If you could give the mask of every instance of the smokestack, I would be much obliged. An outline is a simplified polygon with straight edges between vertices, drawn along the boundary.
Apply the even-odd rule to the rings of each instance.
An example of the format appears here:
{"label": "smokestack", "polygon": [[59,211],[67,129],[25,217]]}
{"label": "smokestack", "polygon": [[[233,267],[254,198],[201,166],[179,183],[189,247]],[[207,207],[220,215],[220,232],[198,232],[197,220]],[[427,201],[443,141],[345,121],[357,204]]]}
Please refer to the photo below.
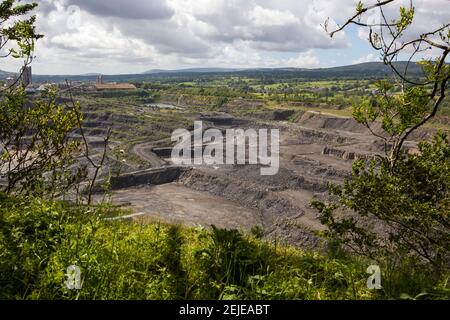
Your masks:
{"label": "smokestack", "polygon": [[22,78],[21,76],[22,84],[26,87],[31,84],[32,84],[32,70],[31,66],[26,66],[21,69]]}

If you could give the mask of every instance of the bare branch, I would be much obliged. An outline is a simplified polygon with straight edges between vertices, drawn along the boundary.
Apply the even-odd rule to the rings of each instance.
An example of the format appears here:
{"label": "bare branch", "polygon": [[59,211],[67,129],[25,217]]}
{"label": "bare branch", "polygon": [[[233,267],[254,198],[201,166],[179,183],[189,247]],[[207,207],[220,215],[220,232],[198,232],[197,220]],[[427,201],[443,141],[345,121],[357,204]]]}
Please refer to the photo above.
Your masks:
{"label": "bare branch", "polygon": [[345,22],[344,24],[334,31],[330,33],[331,38],[332,37],[337,33],[341,31],[346,28],[349,24],[355,24],[363,26],[369,26],[366,24],[362,24],[358,22],[354,21],[368,11],[378,7],[381,7],[394,1],[396,0],[386,0],[377,3],[371,6],[363,8],[352,17]]}

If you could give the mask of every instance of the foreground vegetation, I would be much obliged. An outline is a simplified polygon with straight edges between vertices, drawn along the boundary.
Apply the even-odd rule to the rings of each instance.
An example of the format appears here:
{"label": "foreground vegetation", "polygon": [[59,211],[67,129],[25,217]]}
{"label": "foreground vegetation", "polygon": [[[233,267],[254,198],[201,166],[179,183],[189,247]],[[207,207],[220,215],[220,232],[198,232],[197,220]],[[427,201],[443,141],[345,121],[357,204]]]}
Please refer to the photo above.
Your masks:
{"label": "foreground vegetation", "polygon": [[[371,262],[352,257],[333,247],[320,253],[304,251],[260,240],[256,229],[252,235],[244,235],[238,232],[218,229],[188,228],[160,223],[146,224],[131,222],[107,220],[115,209],[104,207],[89,209],[85,207],[73,207],[66,203],[44,201],[40,199],[9,197],[3,195],[0,200],[2,204],[0,208],[0,299],[347,299],[450,298],[450,290],[446,287],[447,278],[434,279],[422,269],[416,269],[406,265],[391,271],[388,265],[381,265],[383,290],[368,290],[366,269]],[[74,264],[81,269],[82,290],[68,290],[65,284],[67,280],[66,269]]]}
{"label": "foreground vegetation", "polygon": [[[383,133],[372,133],[385,142],[385,155],[368,165],[360,160],[355,163],[353,178],[342,187],[331,188],[335,203],[315,203],[328,230],[329,239],[322,251],[310,252],[262,240],[260,230],[254,229],[251,235],[232,230],[189,228],[159,223],[148,224],[110,219],[124,213],[107,206],[95,207],[58,201],[85,182],[88,177],[87,166],[70,171],[77,153],[83,153],[98,175],[106,156],[97,165],[89,156],[88,144],[69,139],[74,131],[82,132],[82,111],[69,94],[65,99],[72,103],[62,105],[51,89],[39,101],[30,101],[22,85],[13,85],[0,92],[0,168],[8,183],[1,186],[0,199],[0,299],[400,299],[450,299],[448,262],[449,256],[449,142],[446,135],[439,133],[433,143],[421,143],[419,155],[405,155],[402,148],[409,135],[425,125],[448,125],[448,103],[445,99],[450,78],[450,66],[444,62],[450,52],[450,24],[414,40],[420,46],[423,41],[443,51],[440,59],[422,62],[424,82],[417,84],[417,79],[404,76],[402,85],[351,79],[339,83],[324,81],[306,84],[299,79],[259,79],[253,74],[226,80],[220,79],[208,86],[202,81],[184,81],[176,86],[172,83],[143,84],[136,95],[103,94],[84,97],[98,105],[105,105],[111,113],[121,114],[123,124],[132,122],[135,133],[128,136],[129,126],[116,127],[112,135],[126,144],[144,134],[165,138],[175,125],[188,123],[175,111],[133,111],[136,103],[139,109],[154,100],[169,101],[173,99],[199,107],[186,110],[185,116],[203,110],[236,113],[228,103],[234,100],[251,102],[248,113],[282,107],[323,109],[325,105],[336,112],[347,114],[351,105],[355,119],[369,129],[381,122]],[[18,4],[13,0],[4,0],[0,3],[2,48],[10,41],[9,56],[25,60],[25,66],[31,63],[35,43],[43,36],[35,33],[35,17],[25,18],[38,4]],[[400,8],[400,20],[388,23],[397,40],[413,21],[414,9]],[[394,62],[400,51],[376,37],[370,38],[372,45],[383,54],[384,62],[396,70]],[[381,267],[381,290],[370,290],[367,285],[367,267],[375,264]],[[72,289],[67,269],[75,265],[81,272],[80,287]],[[91,110],[84,125],[94,127],[103,122],[96,110]],[[359,2],[356,15],[334,34],[374,7],[366,8]],[[339,216],[338,207],[350,208],[358,218]],[[438,35],[443,44],[436,45],[427,35]],[[340,245],[358,249],[360,256],[351,254]],[[373,222],[387,228],[374,234]],[[119,104],[124,101],[128,104],[126,110]],[[155,125],[148,129],[146,120]],[[393,2],[388,0],[376,7]]]}

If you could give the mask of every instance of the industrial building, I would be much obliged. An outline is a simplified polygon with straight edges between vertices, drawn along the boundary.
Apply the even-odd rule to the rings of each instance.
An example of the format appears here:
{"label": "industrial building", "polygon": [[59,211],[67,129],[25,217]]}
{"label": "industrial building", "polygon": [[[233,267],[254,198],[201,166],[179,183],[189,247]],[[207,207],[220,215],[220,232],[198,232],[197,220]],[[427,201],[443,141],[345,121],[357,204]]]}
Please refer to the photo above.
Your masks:
{"label": "industrial building", "polygon": [[104,83],[103,80],[103,75],[98,75],[97,78],[96,82],[95,87],[97,91],[112,90],[133,90],[137,89],[135,85],[127,83],[114,83],[116,82],[108,83]]}

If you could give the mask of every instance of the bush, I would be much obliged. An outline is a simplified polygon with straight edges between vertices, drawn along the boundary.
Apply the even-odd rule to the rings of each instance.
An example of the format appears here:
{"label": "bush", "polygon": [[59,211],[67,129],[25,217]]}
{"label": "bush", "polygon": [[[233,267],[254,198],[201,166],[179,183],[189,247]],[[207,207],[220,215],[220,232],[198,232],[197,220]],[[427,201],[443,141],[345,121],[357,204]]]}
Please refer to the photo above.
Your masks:
{"label": "bush", "polygon": [[[432,143],[422,142],[419,147],[420,153],[401,160],[393,170],[384,162],[378,166],[373,162],[368,168],[363,161],[357,161],[354,165],[353,179],[346,182],[343,187],[334,186],[331,191],[338,199],[330,205],[316,202],[315,205],[321,213],[321,221],[330,228],[326,235],[343,243],[354,250],[375,259],[386,257],[400,266],[404,261],[415,262],[419,266],[430,268],[438,276],[449,271],[450,255],[450,144],[446,135],[438,134]],[[340,206],[351,210],[356,214],[340,215],[334,211]]]}

